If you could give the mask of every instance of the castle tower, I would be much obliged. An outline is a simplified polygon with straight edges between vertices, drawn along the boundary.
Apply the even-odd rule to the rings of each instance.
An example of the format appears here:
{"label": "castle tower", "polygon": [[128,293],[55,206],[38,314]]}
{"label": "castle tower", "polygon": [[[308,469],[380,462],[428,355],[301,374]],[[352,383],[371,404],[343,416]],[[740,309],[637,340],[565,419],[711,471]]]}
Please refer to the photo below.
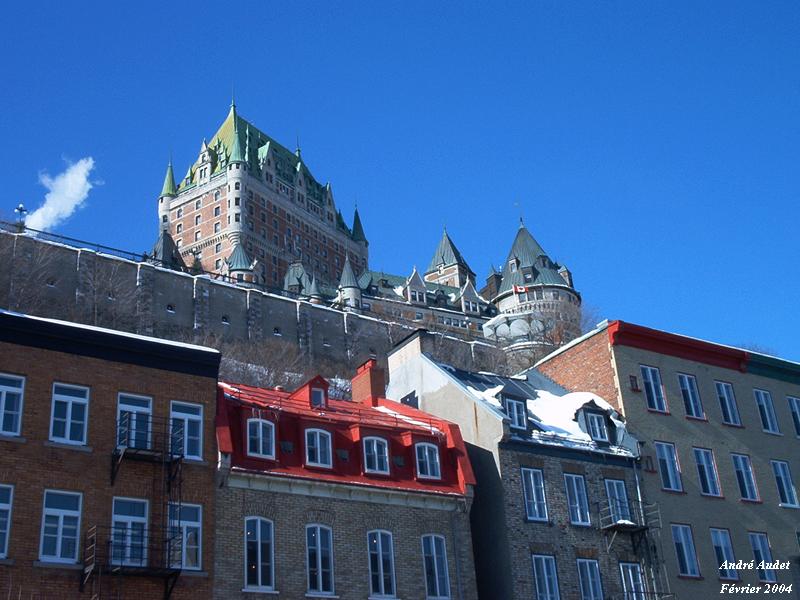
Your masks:
{"label": "castle tower", "polygon": [[228,221],[225,229],[230,245],[235,248],[239,244],[242,235],[244,214],[242,210],[243,200],[246,196],[246,176],[248,164],[245,152],[243,152],[235,104],[232,102],[229,116],[233,123],[233,131],[232,144],[227,166],[228,196],[229,200],[228,213]]}
{"label": "castle tower", "polygon": [[162,188],[158,201],[159,231],[169,230],[170,225],[169,220],[170,203],[177,195],[177,189],[175,183],[172,162],[170,159]]}
{"label": "castle tower", "polygon": [[445,229],[427,270],[424,276],[425,281],[461,288],[469,281],[475,282],[475,275],[449,236]]}

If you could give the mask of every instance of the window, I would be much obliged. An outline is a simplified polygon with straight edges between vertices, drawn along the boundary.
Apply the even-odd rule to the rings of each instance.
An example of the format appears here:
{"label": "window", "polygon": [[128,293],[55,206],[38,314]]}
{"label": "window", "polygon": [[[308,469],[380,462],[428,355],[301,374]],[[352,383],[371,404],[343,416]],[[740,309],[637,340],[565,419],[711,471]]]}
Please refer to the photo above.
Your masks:
{"label": "window", "polygon": [[254,418],[247,420],[247,455],[271,459],[275,459],[275,428],[273,423],[262,419]]}
{"label": "window", "polygon": [[178,223],[176,229],[176,233],[178,234],[182,233],[183,228],[182,224]]}
{"label": "window", "polygon": [[684,374],[679,374],[678,377],[682,396],[687,416],[699,419],[705,419],[705,415],[698,389],[695,376]]}
{"label": "window", "polygon": [[426,598],[431,599],[441,599],[450,598],[449,581],[446,553],[445,538],[438,535],[426,535],[422,537],[422,546],[424,567],[426,584]]}
{"label": "window", "polygon": [[200,215],[196,215],[195,220],[195,226],[196,226],[200,225],[201,221],[201,217]]}
{"label": "window", "polygon": [[311,406],[321,408],[325,406],[325,390],[317,388],[311,388]]}
{"label": "window", "polygon": [[536,555],[532,555],[534,578],[535,582],[536,600],[560,600],[555,560],[554,556],[546,555]]}
{"label": "window", "polygon": [[570,519],[570,522],[575,525],[590,525],[590,520],[589,509],[584,477],[580,475],[565,473],[564,475]]}
{"label": "window", "polygon": [[800,437],[800,398],[794,397],[787,397],[792,417],[792,419],[796,435]]}
{"label": "window", "polygon": [[365,472],[389,474],[388,451],[388,444],[385,439],[377,437],[369,437],[364,439],[363,443],[364,447],[365,465]]}
{"label": "window", "polygon": [[441,478],[438,447],[430,443],[417,443],[415,447],[416,449],[417,475],[422,478],[439,479]]}
{"label": "window", "polygon": [[683,491],[680,469],[674,444],[668,443],[656,442],[655,445],[662,485],[662,489],[674,491]]}
{"label": "window", "polygon": [[718,567],[719,579],[738,580],[738,575],[736,569],[722,568],[723,563],[734,563],[735,560],[730,535],[728,529],[722,529],[710,528],[712,544],[715,554]]}
{"label": "window", "polygon": [[170,418],[170,424],[172,440],[172,452],[176,455],[181,455],[187,458],[202,460],[203,409],[201,405],[173,401],[171,405]]}
{"label": "window", "polygon": [[201,234],[200,230],[197,230],[194,235],[194,240],[197,241],[200,239],[201,235]]}
{"label": "window", "polygon": [[[748,534],[751,547],[753,551],[756,567],[762,562],[769,563],[773,561],[768,537],[766,533],[749,532]],[[774,569],[769,569],[757,568],[758,575],[761,582],[776,582],[777,578]]]}
{"label": "window", "polygon": [[151,445],[151,398],[142,396],[135,396],[128,394],[118,394],[117,427],[117,446],[140,449],[149,449]]}
{"label": "window", "polygon": [[659,370],[657,368],[641,365],[641,371],[644,385],[648,408],[655,411],[662,412],[667,412],[666,403],[664,396]]}
{"label": "window", "polygon": [[624,522],[631,522],[631,512],[624,480],[610,479],[605,479],[605,486],[609,504],[609,512],[613,523]]}
{"label": "window", "polygon": [[700,448],[693,448],[694,457],[697,466],[698,476],[701,488],[702,495],[717,496],[721,496],[721,492],[719,480],[715,462],[712,450]]}
{"label": "window", "polygon": [[89,388],[56,383],[53,387],[52,412],[50,436],[51,440],[63,443],[79,445],[86,445],[87,416],[89,397]]}
{"label": "window", "polygon": [[21,432],[21,420],[25,378],[4,374],[0,374],[0,434],[18,436]]}
{"label": "window", "polygon": [[609,441],[608,433],[606,425],[605,416],[600,414],[592,413],[587,413],[587,423],[590,436],[593,440],[607,442]]}
{"label": "window", "polygon": [[332,467],[331,456],[331,436],[328,432],[317,429],[308,429],[305,436],[306,442],[306,464],[311,466]]}
{"label": "window", "polygon": [[746,500],[755,501],[759,501],[759,495],[754,476],[750,459],[747,455],[732,454],[732,458],[737,479],[742,499]]}
{"label": "window", "polygon": [[219,233],[221,229],[221,226],[220,222],[215,222],[213,228],[214,233]]}
{"label": "window", "polygon": [[680,575],[691,577],[699,577],[700,575],[691,529],[688,525],[671,525],[673,542],[675,547]]}
{"label": "window", "polygon": [[728,383],[716,381],[715,385],[721,409],[723,423],[731,425],[740,426],[741,422],[737,405],[732,385]]}
{"label": "window", "polygon": [[202,542],[202,507],[198,505],[186,504],[169,504],[169,519],[171,526],[171,537],[178,539],[171,547],[171,562],[174,566],[189,570],[201,570]]}
{"label": "window", "polygon": [[[215,206],[214,211],[214,213],[213,213],[215,217],[220,216],[221,212],[221,210],[220,206]],[[215,233],[217,230],[217,226],[215,223]]]}
{"label": "window", "polygon": [[771,433],[780,433],[771,396],[771,394],[767,391],[755,389],[754,394],[762,424],[763,431]]}
{"label": "window", "polygon": [[507,412],[511,421],[511,427],[519,429],[527,429],[527,419],[525,402],[511,399],[506,399],[506,406]]}
{"label": "window", "polygon": [[74,493],[51,490],[46,490],[44,496],[40,552],[40,560],[49,562],[72,563],[78,562],[78,538],[80,530],[82,495],[78,493]]}
{"label": "window", "polygon": [[395,584],[394,563],[392,534],[387,531],[377,530],[368,532],[368,549],[370,580],[370,597],[384,597],[391,598],[395,596]]}
{"label": "window", "polygon": [[623,596],[625,600],[646,600],[647,594],[641,571],[641,566],[637,563],[628,563],[620,562],[620,572],[622,584]]}
{"label": "window", "polygon": [[581,600],[604,600],[600,576],[599,565],[598,560],[578,559],[577,564],[581,594]]}
{"label": "window", "polygon": [[800,508],[798,504],[798,499],[788,463],[784,461],[777,461],[773,460],[771,463],[775,477],[780,499],[780,505],[786,507]]}
{"label": "window", "polygon": [[333,571],[333,561],[332,532],[330,528],[319,525],[308,525],[306,529],[307,561],[307,567],[308,591],[328,594],[333,594],[334,590]]}
{"label": "window", "polygon": [[271,521],[258,517],[247,517],[245,521],[245,588],[249,590],[268,591],[274,591],[273,525]]}
{"label": "window", "polygon": [[147,540],[148,504],[146,500],[114,497],[113,502],[111,560],[113,564],[122,565],[145,566],[147,562]]}
{"label": "window", "polygon": [[11,515],[13,496],[13,487],[9,485],[0,485],[0,558],[7,558],[8,554],[8,549],[11,519]]}
{"label": "window", "polygon": [[525,504],[526,515],[529,520],[542,521],[547,521],[548,517],[543,474],[542,470],[538,469],[522,468],[522,474],[523,492]]}

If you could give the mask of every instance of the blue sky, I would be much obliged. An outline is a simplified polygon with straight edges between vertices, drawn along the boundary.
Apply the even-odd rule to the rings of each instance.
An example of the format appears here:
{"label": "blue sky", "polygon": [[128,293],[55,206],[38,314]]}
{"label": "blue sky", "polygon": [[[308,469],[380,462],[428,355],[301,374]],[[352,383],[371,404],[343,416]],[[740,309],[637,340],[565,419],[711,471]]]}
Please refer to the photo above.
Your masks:
{"label": "blue sky", "polygon": [[369,238],[372,268],[407,274],[414,265],[427,266],[444,224],[480,279],[507,255],[521,212],[530,230],[548,252],[571,269],[585,302],[603,317],[617,318],[726,343],[755,344],[800,361],[795,298],[799,295],[797,236],[800,195],[800,4],[793,2],[582,2],[439,3],[413,2],[265,3],[166,3],[84,4],[80,12],[68,3],[14,3],[4,13],[10,26],[0,42],[5,59],[1,117],[0,172],[7,184],[0,215],[8,219],[20,200],[32,210],[44,201],[43,172],[53,177],[81,159],[92,157],[91,189],[83,206],[55,231],[132,250],[149,249],[156,236],[156,198],[170,151],[180,177],[227,113],[233,87],[240,113],[290,148],[300,138],[304,158],[318,179],[332,182],[335,198],[349,220],[356,200]]}

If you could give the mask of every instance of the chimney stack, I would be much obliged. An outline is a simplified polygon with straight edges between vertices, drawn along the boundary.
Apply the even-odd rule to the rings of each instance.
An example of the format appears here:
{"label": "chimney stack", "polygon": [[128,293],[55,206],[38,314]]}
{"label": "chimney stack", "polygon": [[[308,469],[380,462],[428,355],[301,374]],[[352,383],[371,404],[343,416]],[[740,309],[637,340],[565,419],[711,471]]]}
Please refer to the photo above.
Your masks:
{"label": "chimney stack", "polygon": [[378,402],[378,398],[384,397],[386,388],[384,371],[378,367],[375,359],[370,359],[358,368],[356,374],[352,380],[352,390],[351,395],[354,402],[361,403],[372,406],[377,406]]}

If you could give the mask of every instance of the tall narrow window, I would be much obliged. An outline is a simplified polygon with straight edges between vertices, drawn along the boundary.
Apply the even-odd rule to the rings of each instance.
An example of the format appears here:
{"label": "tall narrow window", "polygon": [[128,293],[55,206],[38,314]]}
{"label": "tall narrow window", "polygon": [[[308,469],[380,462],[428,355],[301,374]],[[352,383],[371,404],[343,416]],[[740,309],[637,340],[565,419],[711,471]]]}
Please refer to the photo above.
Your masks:
{"label": "tall narrow window", "polygon": [[624,600],[646,600],[647,594],[646,588],[642,577],[641,566],[637,563],[632,563],[620,562],[620,571],[622,586]]}
{"label": "tall narrow window", "polygon": [[609,438],[605,419],[604,415],[593,413],[587,413],[587,423],[590,436],[594,441],[608,442]]}
{"label": "tall narrow window", "polygon": [[377,437],[368,437],[363,440],[364,449],[365,471],[369,473],[389,474],[388,449],[388,444],[385,439]]}
{"label": "tall narrow window", "polygon": [[44,496],[44,503],[40,547],[40,560],[49,562],[70,563],[77,563],[78,553],[82,497],[81,493],[74,493],[51,490],[46,490]]}
{"label": "tall narrow window", "polygon": [[305,434],[306,446],[306,464],[311,466],[328,467],[332,467],[331,435],[326,431],[315,429],[308,429]]}
{"label": "tall narrow window", "polygon": [[511,427],[518,429],[527,429],[527,419],[525,403],[521,401],[510,399],[506,399],[506,409],[511,422]]}
{"label": "tall narrow window", "polygon": [[417,475],[422,478],[437,479],[441,478],[438,447],[430,443],[417,443],[415,447],[416,451],[417,469]]}
{"label": "tall narrow window", "polygon": [[56,383],[53,387],[52,408],[50,439],[57,442],[79,445],[86,445],[86,436],[89,395],[89,388],[86,387]]}
{"label": "tall narrow window", "polygon": [[771,463],[775,477],[780,499],[780,505],[784,507],[799,508],[797,492],[795,488],[790,470],[789,463],[782,461],[777,461],[773,460]]}
{"label": "tall narrow window", "polygon": [[308,591],[329,594],[334,593],[332,532],[330,528],[319,525],[308,525],[306,529]]}
{"label": "tall narrow window", "polygon": [[752,468],[751,462],[748,455],[732,454],[732,458],[735,472],[742,499],[746,500],[755,501],[759,501],[759,495]]}
{"label": "tall narrow window", "polygon": [[548,514],[545,492],[543,472],[539,469],[522,468],[522,478],[526,515],[529,520],[540,521],[548,521]]}
{"label": "tall narrow window", "polygon": [[770,433],[780,433],[770,392],[763,390],[755,389],[754,394],[762,424],[763,431]]}
{"label": "tall narrow window", "polygon": [[394,559],[392,534],[387,531],[377,530],[368,532],[367,536],[369,565],[371,598],[381,597],[392,598],[396,595],[395,586]]}
{"label": "tall narrow window", "polygon": [[170,416],[171,422],[172,450],[174,454],[194,459],[202,460],[203,405],[173,401],[171,405],[171,411]]}
{"label": "tall narrow window", "polygon": [[565,473],[564,477],[570,518],[570,522],[575,525],[590,525],[590,520],[589,509],[584,477],[580,475]]}
{"label": "tall narrow window", "polygon": [[262,458],[275,459],[275,429],[274,424],[270,421],[262,419],[253,418],[247,420],[247,455]]}
{"label": "tall narrow window", "polygon": [[148,504],[146,500],[127,498],[113,498],[111,559],[114,565],[147,566],[147,542]]}
{"label": "tall narrow window", "polygon": [[624,480],[610,479],[605,479],[605,484],[609,505],[610,516],[613,523],[626,522],[630,522],[632,517]]}
{"label": "tall narrow window", "polygon": [[16,436],[20,435],[21,429],[21,421],[24,387],[25,380],[21,377],[4,374],[0,374],[0,434]]}
{"label": "tall narrow window", "polygon": [[660,373],[658,368],[641,365],[641,369],[648,409],[660,412],[667,412],[666,403],[664,396]]}
{"label": "tall narrow window", "polygon": [[556,568],[555,558],[550,555],[538,555],[534,554],[532,556],[536,596],[536,600],[560,600],[560,596]]}
{"label": "tall narrow window", "polygon": [[721,496],[720,483],[712,450],[700,448],[693,448],[693,451],[698,473],[699,480],[702,494],[712,496]]}
{"label": "tall narrow window", "polygon": [[422,539],[423,560],[426,584],[426,599],[450,599],[449,579],[446,554],[445,538],[438,535],[424,535]]}
{"label": "tall narrow window", "polygon": [[662,489],[673,491],[683,491],[680,468],[677,458],[675,447],[673,443],[656,442],[655,445],[662,485]]}
{"label": "tall narrow window", "polygon": [[600,575],[599,564],[597,560],[583,559],[577,559],[577,564],[581,594],[581,600],[604,600]]}
{"label": "tall narrow window", "polygon": [[700,573],[694,543],[690,526],[673,524],[671,527],[673,541],[676,553],[680,575],[691,577],[699,577]]}
{"label": "tall narrow window", "polygon": [[730,425],[740,426],[741,422],[733,388],[730,383],[716,381],[715,385],[722,415],[723,423]]}
{"label": "tall narrow window", "polygon": [[719,579],[738,580],[738,575],[737,570],[722,566],[727,563],[735,563],[733,549],[729,532],[727,529],[710,528],[712,544],[718,566]]}
{"label": "tall narrow window", "polygon": [[704,419],[705,415],[698,389],[695,376],[684,374],[679,374],[678,377],[682,396],[687,416],[699,419]]}
{"label": "tall narrow window", "polygon": [[800,437],[800,398],[796,397],[788,397],[787,399],[788,401],[792,418],[795,434]]}
{"label": "tall narrow window", "polygon": [[762,563],[769,563],[773,562],[769,540],[766,533],[754,532],[748,534],[756,565],[759,581],[772,583],[778,580],[774,569],[758,568],[758,565]]}
{"label": "tall narrow window", "polygon": [[149,449],[151,445],[151,407],[152,399],[148,397],[125,394],[119,394],[118,398],[117,425],[117,446],[141,449]]}
{"label": "tall narrow window", "polygon": [[169,504],[169,518],[171,530],[170,545],[171,562],[174,566],[189,570],[201,570],[202,544],[202,507],[198,505],[186,504]]}
{"label": "tall narrow window", "polygon": [[12,508],[13,494],[13,486],[7,485],[0,485],[0,558],[5,559],[8,555],[8,550]]}
{"label": "tall narrow window", "polygon": [[245,521],[245,589],[256,591],[274,591],[273,529],[272,521],[259,517],[247,517]]}

